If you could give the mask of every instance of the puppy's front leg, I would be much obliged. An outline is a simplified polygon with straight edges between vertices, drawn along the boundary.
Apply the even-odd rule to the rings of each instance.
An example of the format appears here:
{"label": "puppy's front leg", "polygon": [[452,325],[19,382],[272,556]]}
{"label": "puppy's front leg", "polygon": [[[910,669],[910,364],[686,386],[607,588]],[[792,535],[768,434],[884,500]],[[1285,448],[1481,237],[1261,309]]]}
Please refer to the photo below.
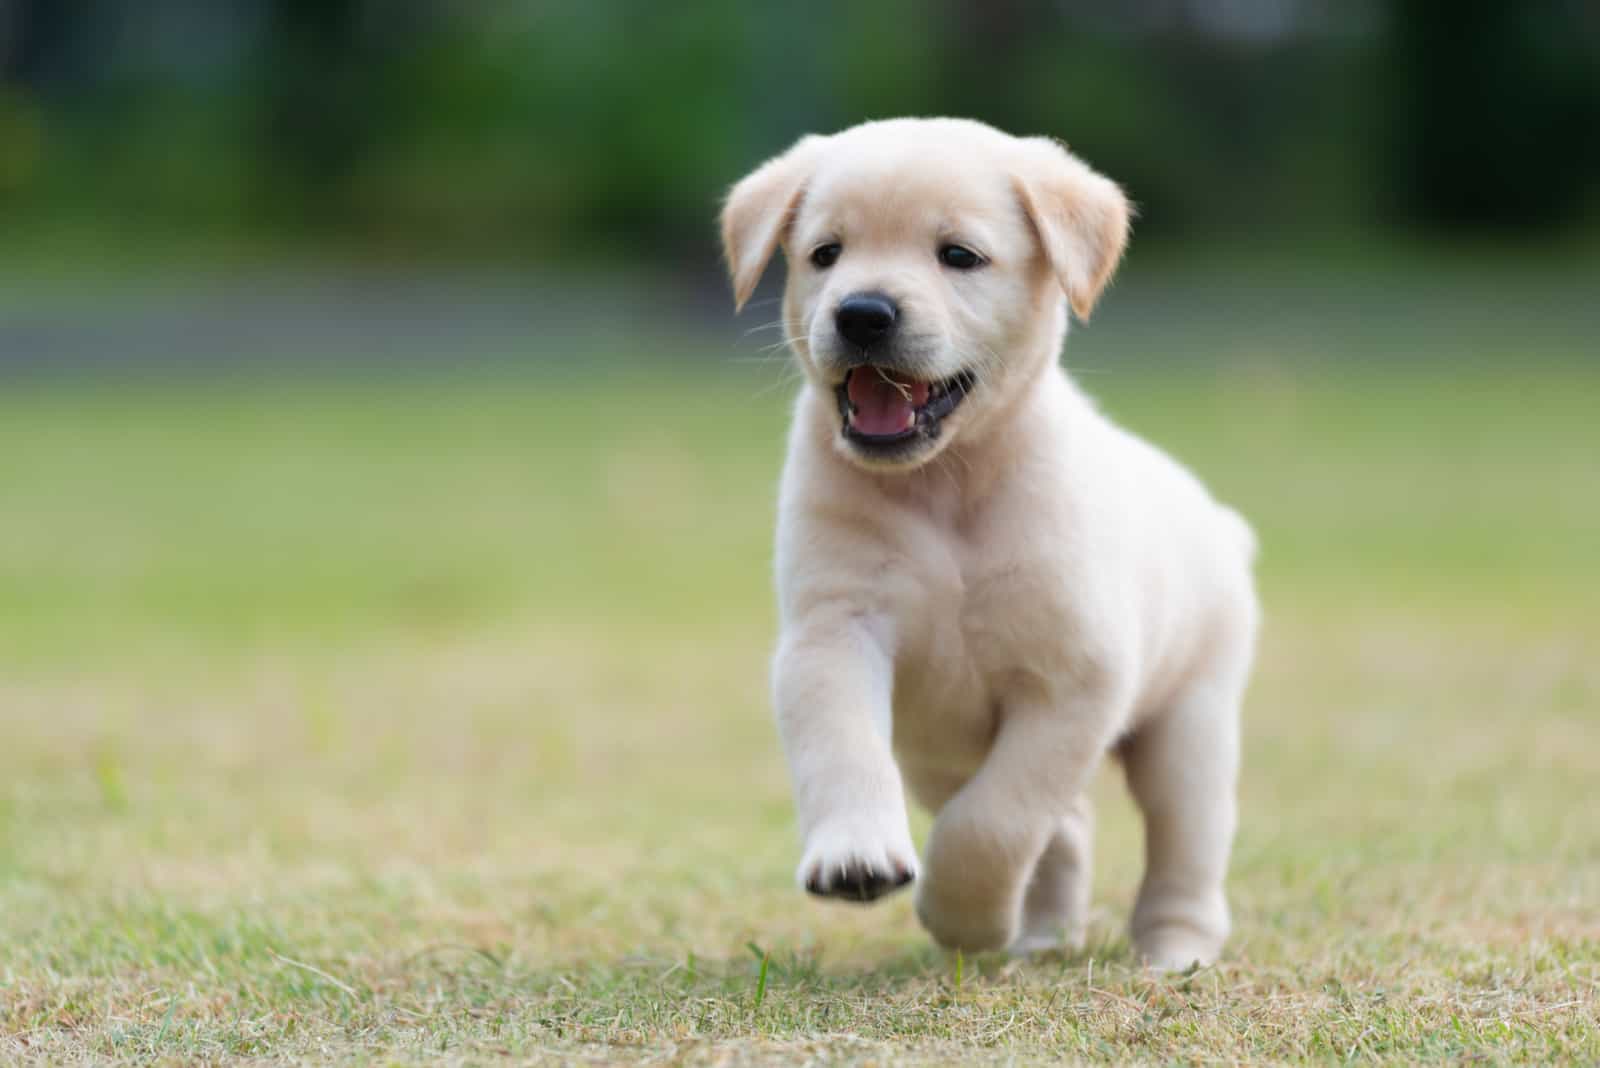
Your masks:
{"label": "puppy's front leg", "polygon": [[927,870],[916,901],[919,918],[936,940],[950,948],[989,950],[1011,947],[1017,940],[1024,897],[1032,874],[1051,837],[1084,790],[1109,741],[1118,706],[1104,693],[1053,701],[1041,699],[1007,703],[994,745],[979,771],[937,815],[926,855]]}
{"label": "puppy's front leg", "polygon": [[784,635],[773,667],[776,713],[793,784],[804,850],[798,877],[810,893],[866,903],[909,883],[916,875],[916,856],[910,837],[901,778],[891,752],[892,659],[881,638],[857,618],[807,620]]}

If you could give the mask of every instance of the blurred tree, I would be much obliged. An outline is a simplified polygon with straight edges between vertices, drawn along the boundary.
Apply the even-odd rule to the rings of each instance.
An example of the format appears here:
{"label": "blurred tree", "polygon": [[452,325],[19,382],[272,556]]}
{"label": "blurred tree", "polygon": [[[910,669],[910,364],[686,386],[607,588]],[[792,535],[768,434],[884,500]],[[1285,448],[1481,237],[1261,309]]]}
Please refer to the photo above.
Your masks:
{"label": "blurred tree", "polygon": [[184,235],[298,232],[417,254],[580,255],[703,265],[715,255],[708,222],[727,183],[801,134],[898,114],[966,114],[1020,133],[1054,134],[1125,185],[1143,209],[1143,235],[1210,231],[1239,236],[1273,230],[1421,220],[1448,227],[1570,225],[1594,204],[1600,161],[1600,8],[1591,0],[1230,0],[1224,5],[1185,0],[816,0],[807,6],[726,0],[464,3],[459,0],[0,0],[0,224],[165,228]]}
{"label": "blurred tree", "polygon": [[1549,0],[1508,3],[1498,0],[1393,0],[1388,65],[1390,92],[1382,107],[1389,121],[1381,161],[1400,216],[1438,227],[1546,227],[1575,221],[1600,176],[1600,41],[1600,16],[1592,3]]}
{"label": "blurred tree", "polygon": [[23,85],[36,86],[39,73],[55,39],[60,37],[69,25],[72,15],[69,5],[58,0],[11,0],[0,5],[0,81]]}
{"label": "blurred tree", "polygon": [[297,213],[331,210],[340,185],[371,146],[376,117],[363,31],[363,0],[271,0],[256,94],[258,100],[257,129],[261,150],[264,201],[270,213],[285,208]]}

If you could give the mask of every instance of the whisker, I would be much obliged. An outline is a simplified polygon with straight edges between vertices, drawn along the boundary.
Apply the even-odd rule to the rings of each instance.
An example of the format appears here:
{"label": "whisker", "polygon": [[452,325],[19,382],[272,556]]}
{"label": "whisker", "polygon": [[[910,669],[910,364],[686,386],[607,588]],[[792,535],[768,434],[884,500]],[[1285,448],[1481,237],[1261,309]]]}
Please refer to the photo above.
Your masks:
{"label": "whisker", "polygon": [[[949,482],[953,491],[959,496],[961,492],[960,482],[952,471],[945,465],[945,457],[942,453],[934,458],[934,465],[945,477]],[[948,448],[944,452],[949,453],[952,449]]]}
{"label": "whisker", "polygon": [[780,318],[752,326],[741,333],[741,337],[747,337],[761,331],[778,328],[792,329],[800,325],[784,318]]}
{"label": "whisker", "polygon": [[944,453],[961,462],[969,476],[972,472],[972,467],[970,462],[953,443],[944,450]]}
{"label": "whisker", "polygon": [[785,371],[773,381],[755,390],[751,395],[752,399],[763,398],[782,389],[786,389],[803,380],[803,375],[797,372]]}

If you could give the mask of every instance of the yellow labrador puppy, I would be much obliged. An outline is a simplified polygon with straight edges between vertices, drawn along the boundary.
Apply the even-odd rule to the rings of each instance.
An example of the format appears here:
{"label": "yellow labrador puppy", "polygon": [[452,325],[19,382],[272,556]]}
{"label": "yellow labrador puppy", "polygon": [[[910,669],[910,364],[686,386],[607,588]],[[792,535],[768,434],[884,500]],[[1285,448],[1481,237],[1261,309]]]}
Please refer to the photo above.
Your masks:
{"label": "yellow labrador puppy", "polygon": [[1103,417],[1057,364],[1071,310],[1085,319],[1116,267],[1128,236],[1129,207],[1119,188],[1050,139],[1013,137],[971,120],[902,118],[806,138],[738,183],[726,200],[721,227],[737,302],[743,306],[778,247],[789,261],[782,322],[807,381],[796,408],[781,487],[776,562],[782,633],[774,664],[774,698],[805,845],[798,878],[811,893],[866,902],[918,878],[903,787],[937,814],[922,866],[915,908],[926,929],[947,947],[1025,951],[1082,944],[1090,885],[1092,820],[1085,792],[1103,755],[1116,751],[1145,818],[1147,867],[1131,920],[1135,948],[1154,967],[1179,968],[1216,958],[1230,929],[1223,884],[1234,830],[1240,706],[1257,630],[1250,528],[1177,463]]}

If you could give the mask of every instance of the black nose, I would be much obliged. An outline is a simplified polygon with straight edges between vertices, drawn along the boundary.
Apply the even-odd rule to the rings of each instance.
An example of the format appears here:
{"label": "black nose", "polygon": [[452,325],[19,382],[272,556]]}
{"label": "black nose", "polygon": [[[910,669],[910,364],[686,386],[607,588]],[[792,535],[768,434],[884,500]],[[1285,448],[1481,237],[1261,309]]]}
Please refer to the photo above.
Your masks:
{"label": "black nose", "polygon": [[836,326],[839,334],[864,351],[882,341],[893,331],[898,315],[897,305],[886,296],[878,293],[862,293],[846,297],[839,305],[836,312]]}

